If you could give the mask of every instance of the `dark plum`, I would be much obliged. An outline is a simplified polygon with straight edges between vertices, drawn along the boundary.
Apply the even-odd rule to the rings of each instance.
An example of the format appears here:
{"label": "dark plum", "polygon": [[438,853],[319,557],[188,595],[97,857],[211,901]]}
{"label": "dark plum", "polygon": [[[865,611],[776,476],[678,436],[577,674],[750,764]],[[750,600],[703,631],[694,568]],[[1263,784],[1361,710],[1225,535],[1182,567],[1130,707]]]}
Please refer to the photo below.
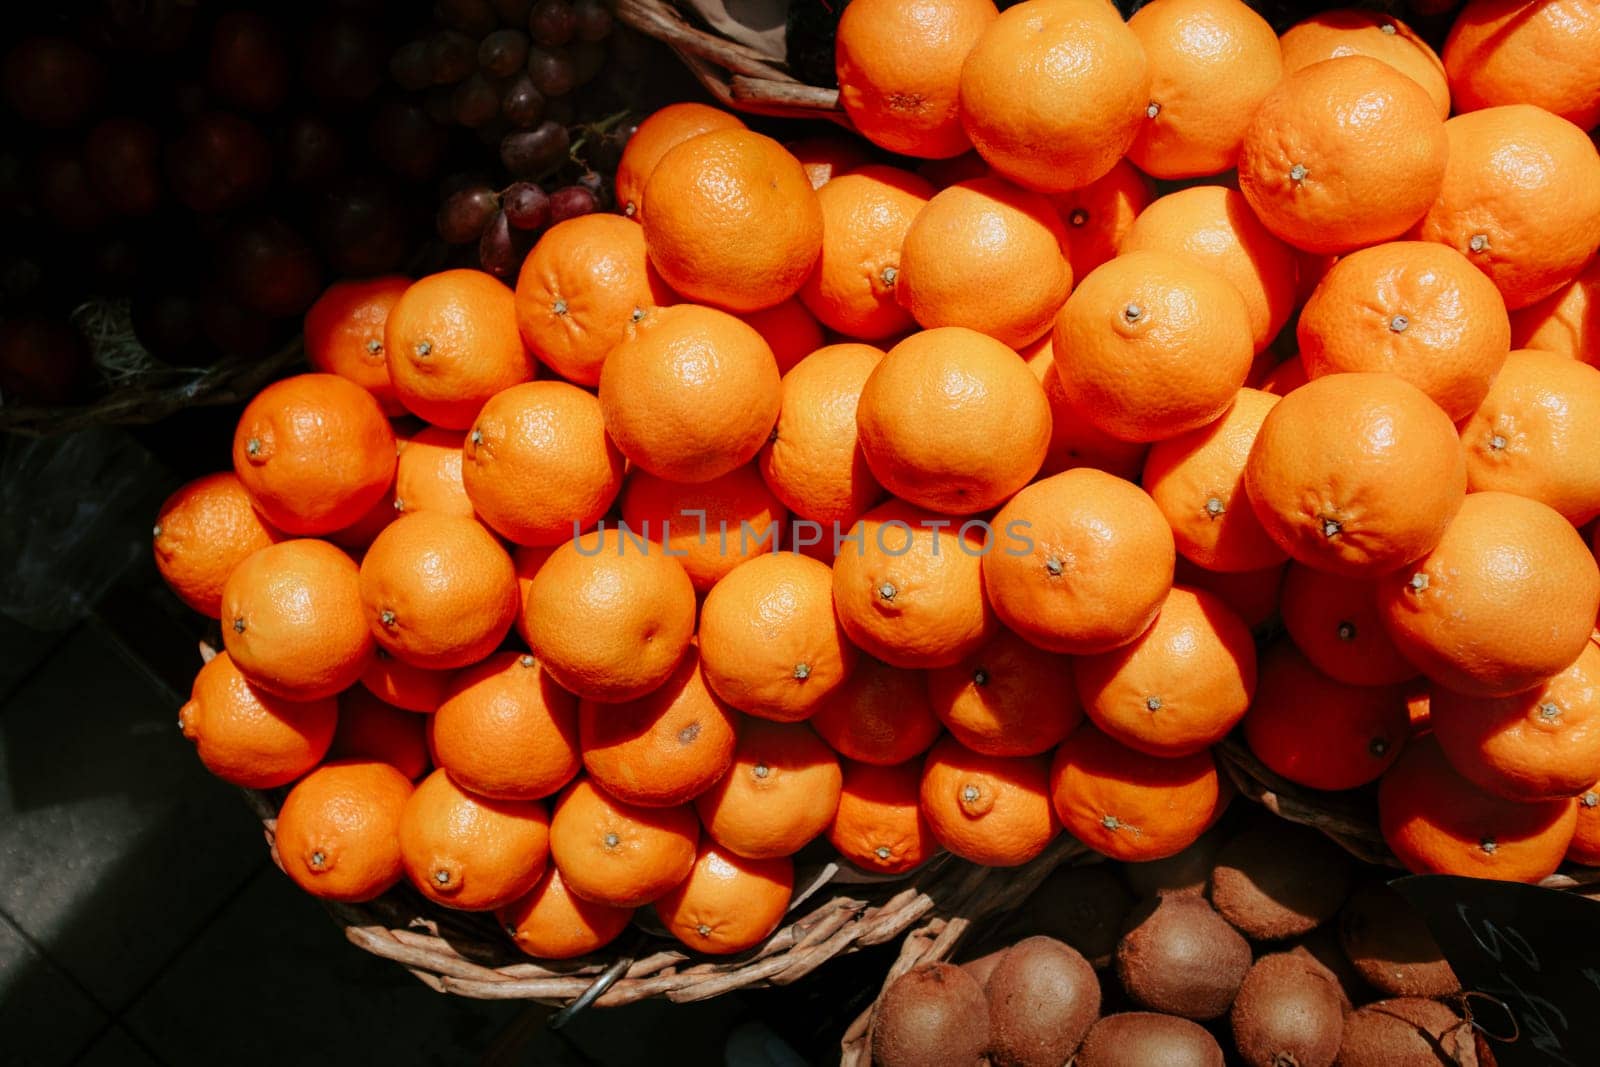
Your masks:
{"label": "dark plum", "polygon": [[269,113],[280,107],[288,94],[290,85],[290,61],[281,33],[270,19],[255,12],[231,11],[220,15],[213,29],[207,61],[207,82],[212,91],[229,105],[254,113]]}
{"label": "dark plum", "polygon": [[343,135],[323,118],[309,114],[294,117],[285,124],[280,134],[279,169],[284,181],[292,187],[305,188],[323,185],[343,171],[346,163],[346,148]]}
{"label": "dark plum", "polygon": [[319,250],[337,275],[344,276],[364,276],[392,272],[401,266],[414,237],[413,216],[410,199],[388,182],[372,177],[353,177],[342,182],[324,193],[317,207],[315,233]]}
{"label": "dark plum", "polygon": [[257,127],[241,117],[225,112],[207,112],[194,119],[167,147],[165,157],[167,176],[177,199],[193,212],[214,213],[231,210],[247,203],[265,191],[271,178],[272,154],[270,145]]}
{"label": "dark plum", "polygon": [[109,210],[96,191],[83,158],[67,146],[53,146],[43,150],[34,158],[32,166],[33,201],[54,224],[62,229],[76,233],[93,231],[108,222]]}
{"label": "dark plum", "polygon": [[151,125],[136,118],[114,118],[104,120],[92,127],[85,138],[84,157],[90,179],[101,200],[113,211],[128,216],[144,216],[154,211],[160,201],[162,186],[159,136]]}
{"label": "dark plum", "polygon": [[248,221],[232,228],[225,236],[219,248],[219,275],[234,298],[246,307],[269,317],[284,317],[301,314],[315,299],[320,290],[322,271],[314,251],[303,235],[281,220],[268,217]]}
{"label": "dark plum", "polygon": [[367,22],[348,15],[334,15],[320,20],[309,29],[302,43],[301,81],[313,95],[326,102],[339,105],[355,105],[369,100],[383,83],[385,61],[378,39]]}
{"label": "dark plum", "polygon": [[25,123],[58,129],[73,126],[84,120],[97,104],[105,84],[105,72],[98,58],[81,44],[69,38],[35,36],[22,39],[5,55],[0,73],[0,83],[6,103]]}
{"label": "dark plum", "polygon": [[436,177],[444,164],[449,144],[448,129],[434,118],[427,107],[411,100],[388,99],[379,107],[368,129],[370,146],[377,159],[393,173],[412,181],[427,181]]}
{"label": "dark plum", "polygon": [[9,321],[0,333],[0,398],[11,404],[58,404],[71,402],[81,394],[90,377],[91,357],[86,341],[77,330],[64,321],[30,316]]}

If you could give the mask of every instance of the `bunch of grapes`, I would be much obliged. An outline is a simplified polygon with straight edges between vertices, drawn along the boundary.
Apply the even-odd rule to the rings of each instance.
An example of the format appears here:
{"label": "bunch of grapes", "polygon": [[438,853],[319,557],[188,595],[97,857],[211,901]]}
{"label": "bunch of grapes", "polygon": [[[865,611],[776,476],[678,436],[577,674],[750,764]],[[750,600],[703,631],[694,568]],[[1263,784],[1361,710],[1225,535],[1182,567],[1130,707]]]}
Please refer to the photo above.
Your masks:
{"label": "bunch of grapes", "polygon": [[437,120],[472,130],[483,143],[495,145],[500,166],[495,175],[461,174],[446,182],[436,223],[441,240],[463,248],[462,258],[501,278],[513,277],[538,234],[556,222],[606,208],[610,190],[600,172],[610,170],[630,129],[619,115],[595,121],[573,90],[594,82],[605,66],[615,21],[605,0],[439,0],[434,9],[437,28],[402,45],[391,57],[390,74],[401,87],[421,95],[424,109]]}

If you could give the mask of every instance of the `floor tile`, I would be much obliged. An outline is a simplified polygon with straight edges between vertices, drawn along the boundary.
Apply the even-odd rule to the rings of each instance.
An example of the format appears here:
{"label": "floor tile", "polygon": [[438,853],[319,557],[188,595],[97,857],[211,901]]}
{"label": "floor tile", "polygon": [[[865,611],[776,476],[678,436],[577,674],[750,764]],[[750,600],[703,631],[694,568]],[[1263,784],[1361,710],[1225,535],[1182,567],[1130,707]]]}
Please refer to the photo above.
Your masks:
{"label": "floor tile", "polygon": [[112,1025],[74,1062],[73,1067],[162,1067],[161,1061],[155,1058],[120,1025]]}
{"label": "floor tile", "polygon": [[68,1063],[108,1023],[107,1015],[63,974],[44,959],[12,925],[0,917],[0,1036],[0,1065],[7,1067],[40,1067]]}
{"label": "floor tile", "polygon": [[124,1016],[124,1023],[171,1067],[215,1066],[218,1049],[227,1048],[230,1067],[292,1063],[336,1063],[475,1064],[522,1007],[518,1003],[472,1001],[434,993],[397,965],[370,955],[349,944],[316,901],[302,893],[274,868],[261,872]]}
{"label": "floor tile", "polygon": [[266,858],[260,832],[236,791],[207,775],[176,729],[176,699],[145,672],[131,666],[103,626],[93,621],[75,631],[0,710],[0,908],[108,1008],[116,1011],[144,986]]}

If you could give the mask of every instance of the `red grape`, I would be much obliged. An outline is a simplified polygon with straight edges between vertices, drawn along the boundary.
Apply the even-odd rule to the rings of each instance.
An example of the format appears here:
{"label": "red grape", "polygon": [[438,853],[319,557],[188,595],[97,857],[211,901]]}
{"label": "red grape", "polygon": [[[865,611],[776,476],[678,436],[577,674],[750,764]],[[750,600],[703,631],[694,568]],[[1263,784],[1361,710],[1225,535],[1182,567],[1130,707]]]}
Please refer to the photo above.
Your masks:
{"label": "red grape", "polygon": [[[449,143],[449,130],[432,116],[426,104],[420,105],[414,101],[390,98],[380,105],[369,126],[369,142],[376,157],[391,171],[412,181],[427,181],[435,177],[443,166]],[[441,90],[449,104],[450,90]]]}
{"label": "red grape", "polygon": [[322,272],[315,253],[301,234],[279,219],[263,218],[236,226],[226,235],[220,249],[219,274],[234,297],[246,307],[271,317],[285,317],[302,313],[316,298],[320,290]]}
{"label": "red grape", "polygon": [[587,42],[598,42],[609,36],[613,27],[613,17],[608,7],[600,0],[574,0],[573,4],[576,26],[576,35],[579,40]]}
{"label": "red grape", "polygon": [[428,41],[417,39],[402,45],[391,57],[389,63],[389,74],[401,88],[409,92],[420,91],[433,84],[433,58]]}
{"label": "red grape", "polygon": [[570,138],[566,128],[554,122],[547,120],[531,130],[512,132],[502,140],[500,148],[501,159],[508,171],[516,178],[531,179],[539,177],[559,165],[567,156],[570,146]]}
{"label": "red grape", "polygon": [[445,30],[434,34],[429,41],[432,69],[432,80],[435,85],[451,85],[467,77],[476,67],[477,44],[474,39],[458,31]]}
{"label": "red grape", "polygon": [[383,82],[384,60],[377,38],[365,22],[350,16],[337,15],[320,20],[310,28],[302,45],[302,81],[314,96],[331,103],[352,105],[367,101]]}
{"label": "red grape", "polygon": [[74,40],[58,37],[28,37],[16,44],[3,59],[3,73],[0,78],[6,102],[23,121],[31,125],[59,128],[73,126],[83,120],[96,105],[104,85],[104,70],[96,56]]}
{"label": "red grape", "polygon": [[536,47],[530,50],[527,64],[529,73],[536,87],[547,97],[561,97],[570,92],[578,82],[575,65],[565,49],[549,49]]}
{"label": "red grape", "polygon": [[253,199],[265,190],[272,173],[272,155],[269,143],[255,126],[238,116],[222,112],[209,112],[198,117],[167,147],[165,160],[168,178],[179,201],[195,212],[214,213],[233,209]]}
{"label": "red grape", "polygon": [[479,260],[483,269],[498,278],[505,279],[517,271],[521,264],[521,258],[518,254],[518,241],[503,211],[495,213],[483,231],[479,244]]}
{"label": "red grape", "polygon": [[488,226],[493,216],[500,211],[499,197],[490,187],[482,185],[471,185],[458,190],[447,197],[439,209],[436,221],[438,233],[443,240],[454,245],[465,245],[477,240]]}
{"label": "red grape", "polygon": [[500,115],[500,97],[496,89],[481,72],[475,72],[455,86],[452,100],[454,120],[458,123],[469,128],[477,128],[483,126]]}
{"label": "red grape", "polygon": [[501,114],[511,126],[520,129],[530,128],[538,124],[545,114],[545,99],[534,85],[530,76],[524,71],[510,79],[502,93]]}
{"label": "red grape", "polygon": [[123,215],[142,216],[154,211],[160,199],[162,187],[159,138],[154,128],[144,121],[131,118],[105,119],[90,130],[85,141],[84,156],[90,179],[101,199],[110,209]]}
{"label": "red grape", "polygon": [[539,0],[533,7],[529,16],[529,29],[534,39],[539,45],[547,47],[558,47],[572,40],[577,30],[577,18],[573,5],[564,0]]}
{"label": "red grape", "polygon": [[251,112],[268,113],[280,107],[289,92],[290,75],[288,54],[278,28],[265,16],[250,12],[230,11],[220,15],[213,30],[207,64],[207,81],[213,91],[229,104]]}
{"label": "red grape", "polygon": [[598,199],[595,193],[582,185],[570,185],[556,189],[549,194],[550,215],[552,224],[595,212],[598,208]]}
{"label": "red grape", "polygon": [[513,228],[525,231],[538,231],[549,224],[551,215],[548,195],[536,184],[525,182],[516,182],[506,189],[501,198],[504,213]]}
{"label": "red grape", "polygon": [[434,18],[450,28],[475,36],[481,36],[495,29],[500,20],[493,6],[486,0],[436,0],[433,10]]}
{"label": "red grape", "polygon": [[345,144],[339,131],[323,119],[313,115],[300,115],[288,121],[280,134],[280,169],[283,179],[292,187],[303,188],[324,184],[342,171],[345,165]]}
{"label": "red grape", "polygon": [[480,43],[478,53],[478,63],[485,73],[495,78],[503,78],[513,74],[523,67],[526,61],[528,49],[527,34],[515,29],[501,29],[488,34]]}

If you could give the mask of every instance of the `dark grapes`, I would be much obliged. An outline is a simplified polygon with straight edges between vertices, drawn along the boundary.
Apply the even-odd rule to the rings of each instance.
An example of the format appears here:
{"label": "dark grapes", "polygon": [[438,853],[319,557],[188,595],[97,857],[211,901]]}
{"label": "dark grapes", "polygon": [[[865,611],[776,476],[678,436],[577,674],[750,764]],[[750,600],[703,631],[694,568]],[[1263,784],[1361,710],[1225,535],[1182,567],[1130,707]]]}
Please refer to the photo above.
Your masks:
{"label": "dark grapes", "polygon": [[500,20],[492,4],[487,0],[436,0],[433,10],[435,19],[451,28],[476,37],[489,33],[496,28]]}
{"label": "dark grapes", "polygon": [[496,212],[482,233],[479,243],[479,260],[484,270],[498,278],[508,278],[520,268],[521,258],[518,254],[518,241],[504,212]]}
{"label": "dark grapes", "polygon": [[134,333],[144,347],[156,358],[172,365],[189,366],[200,360],[207,343],[204,324],[204,303],[197,294],[178,292],[160,294],[134,300],[131,309]]}
{"label": "dark grapes", "polygon": [[524,71],[510,79],[503,91],[501,101],[501,116],[513,127],[519,129],[531,128],[539,123],[545,114],[545,99],[534,85],[530,76]]}
{"label": "dark grapes", "polygon": [[446,198],[439,209],[436,224],[440,237],[450,244],[463,245],[477,240],[500,209],[499,197],[490,187],[475,184],[458,190]]}
{"label": "dark grapes", "polygon": [[577,32],[577,16],[573,6],[565,0],[538,0],[529,16],[529,31],[539,45],[547,47],[558,47],[571,41]]}
{"label": "dark grapes", "polygon": [[530,50],[527,64],[528,72],[539,91],[547,97],[561,97],[570,92],[578,83],[576,68],[571,58],[564,49],[549,49],[536,47]]}
{"label": "dark grapes", "polygon": [[570,185],[556,189],[549,194],[550,215],[552,224],[595,212],[598,208],[598,198],[592,190],[581,185]]}
{"label": "dark grapes", "polygon": [[435,34],[428,42],[432,67],[432,80],[435,85],[451,85],[469,76],[477,66],[477,44],[474,39],[459,31],[446,30]]}
{"label": "dark grapes", "polygon": [[251,112],[268,113],[279,107],[288,94],[290,78],[288,53],[277,27],[265,16],[251,12],[231,11],[220,15],[213,30],[207,65],[207,80],[213,92],[229,104]]}
{"label": "dark grapes", "polygon": [[575,18],[576,36],[580,41],[591,42],[598,42],[609,36],[613,27],[613,17],[608,7],[600,0],[574,0],[572,5]]}
{"label": "dark grapes", "polygon": [[456,122],[471,129],[483,126],[500,115],[500,96],[495,88],[481,72],[476,72],[456,85],[453,95],[452,110]]}
{"label": "dark grapes", "polygon": [[513,29],[501,29],[489,34],[480,41],[478,52],[478,64],[486,74],[497,79],[513,75],[525,65],[528,51],[528,37],[523,32]]}
{"label": "dark grapes", "polygon": [[573,124],[576,118],[576,108],[571,97],[560,97],[546,100],[546,121],[554,122],[564,126],[569,126]]}
{"label": "dark grapes", "polygon": [[503,211],[510,225],[516,229],[526,231],[538,231],[549,224],[551,215],[549,198],[542,188],[529,182],[516,182],[506,189],[501,197]]}
{"label": "dark grapes", "polygon": [[100,0],[86,20],[88,28],[99,43],[113,52],[164,55],[175,53],[187,44],[199,5],[192,0]]}
{"label": "dark grapes", "polygon": [[389,68],[391,76],[399,86],[409,92],[420,91],[433,84],[433,58],[428,40],[414,40],[400,47],[390,59]]}
{"label": "dark grapes", "polygon": [[452,87],[447,84],[431,87],[423,96],[423,108],[426,115],[435,123],[441,126],[447,126],[454,123],[454,96]]}
{"label": "dark grapes", "polygon": [[570,146],[570,138],[566,128],[554,122],[547,120],[531,130],[513,132],[502,139],[500,149],[502,162],[515,178],[534,179],[553,169],[566,159]]}
{"label": "dark grapes", "polygon": [[9,321],[0,333],[0,396],[10,403],[31,404],[64,404],[76,399],[89,379],[92,368],[90,351],[82,335],[65,321],[30,317]]}
{"label": "dark grapes", "polygon": [[224,357],[257,358],[266,354],[272,346],[272,323],[266,315],[241,303],[224,292],[214,292],[207,295],[202,313],[202,325],[213,355],[219,358]]}
{"label": "dark grapes", "polygon": [[601,73],[608,54],[604,45],[592,42],[579,41],[572,44],[565,50],[570,58],[573,66],[576,85],[586,85]]}

